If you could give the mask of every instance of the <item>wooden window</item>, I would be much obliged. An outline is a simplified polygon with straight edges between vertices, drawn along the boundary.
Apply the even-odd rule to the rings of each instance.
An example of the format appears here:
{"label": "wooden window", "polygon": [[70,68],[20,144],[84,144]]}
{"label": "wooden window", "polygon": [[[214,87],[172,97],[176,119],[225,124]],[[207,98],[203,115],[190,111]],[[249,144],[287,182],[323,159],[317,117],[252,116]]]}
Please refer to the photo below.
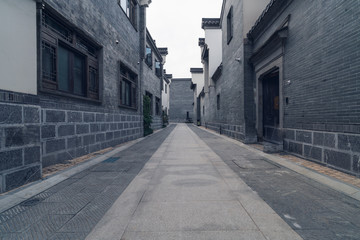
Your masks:
{"label": "wooden window", "polygon": [[228,13],[227,18],[227,43],[229,44],[233,37],[233,7],[231,7]]}
{"label": "wooden window", "polygon": [[127,67],[123,64],[120,64],[120,107],[124,107],[128,108],[137,109],[137,75],[133,72]]}
{"label": "wooden window", "polygon": [[146,46],[146,52],[145,61],[147,65],[151,68],[152,66],[152,60],[153,62],[152,57],[152,49],[150,47]]}
{"label": "wooden window", "polygon": [[156,58],[155,61],[155,72],[156,76],[161,77],[161,69],[162,67],[160,61],[159,62]]}
{"label": "wooden window", "polygon": [[136,30],[137,28],[137,4],[136,0],[118,0],[118,3],[119,5],[127,16],[134,27]]}
{"label": "wooden window", "polygon": [[70,27],[62,23],[61,19],[46,11],[43,11],[42,20],[41,45],[41,51],[42,61],[41,90],[51,92],[57,94],[67,95],[95,100],[99,100],[99,90],[98,57],[99,47],[92,44],[83,36],[79,34]]}

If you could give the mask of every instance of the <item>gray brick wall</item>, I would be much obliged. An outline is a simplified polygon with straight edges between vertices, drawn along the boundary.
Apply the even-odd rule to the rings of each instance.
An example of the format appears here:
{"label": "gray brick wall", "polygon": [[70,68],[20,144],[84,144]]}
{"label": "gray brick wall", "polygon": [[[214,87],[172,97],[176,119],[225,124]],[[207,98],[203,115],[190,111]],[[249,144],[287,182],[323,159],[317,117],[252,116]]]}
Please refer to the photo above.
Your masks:
{"label": "gray brick wall", "polygon": [[155,115],[156,113],[156,103],[155,99],[158,98],[160,99],[160,114],[162,113],[161,108],[161,79],[155,75],[155,65],[151,68],[143,62],[143,94],[144,96],[146,91],[152,94],[152,102],[153,122],[150,127],[154,130],[159,129],[163,126],[162,125],[161,115]]}
{"label": "gray brick wall", "polygon": [[172,79],[170,86],[170,98],[169,117],[169,121],[174,122],[186,122],[187,112],[189,112],[189,117],[193,120],[193,104],[194,100],[193,91],[191,88],[191,79]]}
{"label": "gray brick wall", "polygon": [[[243,1],[231,0],[226,2],[224,10],[224,20],[222,23],[222,48],[223,58],[222,62],[223,66],[221,77],[217,80],[214,87],[210,87],[209,92],[205,97],[209,100],[205,107],[207,116],[205,125],[214,130],[233,138],[247,142],[255,142],[257,139],[255,129],[255,110],[253,93],[252,68],[248,62],[252,52],[251,46],[242,38],[243,34]],[[233,39],[228,43],[226,18],[231,6],[233,9]],[[217,95],[220,95],[220,109],[217,109]],[[241,58],[240,62],[234,59]]]}
{"label": "gray brick wall", "polygon": [[[70,159],[143,136],[142,110],[140,104],[137,111],[119,107],[119,61],[123,62],[139,76],[139,91],[141,86],[140,81],[140,65],[138,64],[140,55],[140,33],[133,26],[116,1],[108,1],[104,2],[95,0],[83,1],[68,1],[44,0],[45,7],[55,11],[83,33],[87,37],[97,42],[102,48],[99,57],[100,103],[48,94],[39,91],[37,96],[25,94],[8,92],[0,89],[0,160],[0,192],[7,191],[40,178],[42,167],[64,162]],[[139,92],[138,103],[142,100]],[[117,39],[120,44],[115,44]]]}
{"label": "gray brick wall", "polygon": [[37,179],[41,178],[41,159],[42,155],[41,148],[41,111],[40,106],[0,103],[0,113],[1,111],[0,121],[0,192],[7,191]]}
{"label": "gray brick wall", "polygon": [[360,33],[357,20],[360,9],[360,1],[354,0],[322,0],[309,2],[298,0],[294,0],[289,6],[254,44],[254,48],[260,47],[280,25],[287,15],[291,14],[291,19],[289,23],[289,35],[285,45],[284,68],[284,81],[291,81],[284,85],[284,96],[288,97],[289,102],[285,107],[284,127],[308,129],[324,131],[336,131],[354,133],[360,133],[360,114],[358,110],[360,106],[359,82],[360,50]]}
{"label": "gray brick wall", "polygon": [[360,2],[356,0],[331,0],[308,1],[294,0],[288,6],[262,34],[254,43],[254,49],[259,49],[290,13],[289,32],[284,51],[284,83],[283,88],[284,99],[288,97],[288,103],[284,102],[284,149],[305,158],[322,163],[340,170],[359,175],[360,137],[360,91],[360,82],[358,81],[360,72],[360,33],[356,19],[360,10]]}

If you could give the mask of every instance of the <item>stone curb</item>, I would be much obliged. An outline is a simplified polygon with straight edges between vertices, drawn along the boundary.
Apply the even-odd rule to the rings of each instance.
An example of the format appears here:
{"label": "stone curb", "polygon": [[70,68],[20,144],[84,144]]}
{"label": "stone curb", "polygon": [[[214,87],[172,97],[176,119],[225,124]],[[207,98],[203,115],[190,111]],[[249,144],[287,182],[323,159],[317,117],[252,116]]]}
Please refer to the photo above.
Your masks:
{"label": "stone curb", "polygon": [[1,213],[11,208],[32,197],[48,189],[80,172],[85,170],[128,148],[139,142],[143,141],[148,137],[158,132],[163,130],[164,128],[153,132],[155,133],[148,136],[137,139],[127,143],[124,145],[102,155],[95,157],[77,165],[61,171],[49,177],[42,180],[39,180],[30,184],[8,193],[0,197],[0,213]]}
{"label": "stone curb", "polygon": [[201,127],[201,129],[215,135],[221,137],[226,140],[236,144],[248,150],[258,154],[282,166],[300,174],[327,186],[334,190],[341,192],[359,201],[360,201],[360,189],[354,186],[347,183],[342,182],[329,176],[325,175],[296,164],[286,159],[262,152],[262,151],[249,146],[241,142],[223,135],[221,135],[211,130]]}

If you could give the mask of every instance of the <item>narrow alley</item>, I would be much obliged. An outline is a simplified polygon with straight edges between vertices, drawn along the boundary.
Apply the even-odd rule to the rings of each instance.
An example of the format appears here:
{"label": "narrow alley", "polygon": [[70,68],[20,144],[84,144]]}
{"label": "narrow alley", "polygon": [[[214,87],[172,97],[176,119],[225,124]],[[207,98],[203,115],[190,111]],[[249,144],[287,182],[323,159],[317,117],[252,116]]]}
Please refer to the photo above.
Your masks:
{"label": "narrow alley", "polygon": [[[168,239],[334,239],[360,239],[360,202],[328,187],[279,165],[261,155],[247,149],[227,138],[189,124],[172,124],[167,128],[159,131],[124,150],[38,194],[32,198],[0,214],[0,239]],[[2,204],[7,198],[0,198]]]}

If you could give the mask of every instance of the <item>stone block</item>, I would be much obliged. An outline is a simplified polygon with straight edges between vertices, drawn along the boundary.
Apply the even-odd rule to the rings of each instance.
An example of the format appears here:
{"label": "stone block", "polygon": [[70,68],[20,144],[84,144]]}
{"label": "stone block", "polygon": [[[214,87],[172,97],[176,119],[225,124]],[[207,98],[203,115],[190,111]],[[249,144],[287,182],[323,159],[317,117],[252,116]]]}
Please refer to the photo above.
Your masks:
{"label": "stone block", "polygon": [[127,121],[130,122],[131,120],[131,116],[128,115],[127,117]]}
{"label": "stone block", "polygon": [[52,155],[43,156],[42,159],[42,166],[43,168],[46,167],[59,163],[57,161],[57,155],[55,154],[50,154]]}
{"label": "stone block", "polygon": [[314,145],[325,146],[333,148],[335,148],[335,134],[327,133],[318,132],[314,132]]}
{"label": "stone block", "polygon": [[358,135],[351,135],[339,134],[338,137],[338,148],[342,150],[349,150],[353,152],[357,152],[360,153],[360,136]]}
{"label": "stone block", "polygon": [[50,153],[58,151],[63,150],[66,148],[65,143],[65,139],[55,139],[57,140],[52,140],[46,141],[46,153]]}
{"label": "stone block", "polygon": [[87,136],[83,136],[83,145],[85,146],[90,145],[95,143],[95,135],[85,135]]}
{"label": "stone block", "polygon": [[107,132],[106,135],[106,139],[107,141],[112,140],[114,136],[113,132]]}
{"label": "stone block", "polygon": [[100,113],[96,114],[96,122],[105,122],[105,115],[103,113]]}
{"label": "stone block", "polygon": [[90,145],[89,150],[89,152],[95,152],[101,150],[101,144],[100,143],[98,144]]}
{"label": "stone block", "polygon": [[121,116],[121,120],[122,122],[126,121],[126,116],[122,115]]}
{"label": "stone block", "polygon": [[41,137],[45,139],[46,138],[52,138],[56,136],[56,134],[55,125],[46,125],[41,127]]}
{"label": "stone block", "polygon": [[120,122],[121,120],[121,116],[119,114],[115,114],[114,117],[114,122]]}
{"label": "stone block", "polygon": [[84,119],[84,122],[95,122],[95,114],[93,113],[84,113],[84,117],[83,115]]}
{"label": "stone block", "polygon": [[0,104],[0,123],[3,124],[18,124],[23,122],[22,117],[22,108],[23,107],[14,105],[6,104]]}
{"label": "stone block", "polygon": [[106,114],[105,116],[106,122],[113,122],[114,120],[114,115],[112,114]]}
{"label": "stone block", "polygon": [[90,132],[92,133],[101,131],[100,130],[100,124],[94,123],[92,124],[90,124]]}
{"label": "stone block", "polygon": [[317,147],[306,145],[304,145],[304,156],[308,158],[311,158],[318,161],[322,161],[322,149]]}
{"label": "stone block", "polygon": [[59,137],[70,136],[75,134],[75,126],[73,125],[60,125],[58,128],[58,135]]}
{"label": "stone block", "polygon": [[90,125],[86,124],[77,124],[76,127],[76,134],[86,134],[90,132]]}
{"label": "stone block", "polygon": [[295,140],[295,131],[293,130],[285,130],[285,138],[291,140]]}
{"label": "stone block", "polygon": [[104,132],[109,130],[110,128],[110,124],[108,123],[105,123],[101,124],[101,131]]}
{"label": "stone block", "polygon": [[116,139],[121,137],[121,131],[115,131],[114,134],[114,138]]}
{"label": "stone block", "polygon": [[302,150],[302,144],[291,142],[289,142],[288,149],[289,152],[292,152],[297,154],[302,155],[303,151]]}
{"label": "stone block", "polygon": [[22,149],[18,149],[16,150],[6,151],[4,152],[0,152],[0,171],[6,170],[17,167],[22,166],[23,160],[23,154]]}
{"label": "stone block", "polygon": [[5,178],[5,183],[6,187],[5,190],[8,191],[21,186],[28,183],[38,180],[41,178],[41,170],[40,166],[35,166],[17,171],[6,175]]}
{"label": "stone block", "polygon": [[83,120],[82,112],[70,112],[66,113],[68,114],[68,122],[82,122]]}
{"label": "stone block", "polygon": [[40,126],[34,126],[30,125],[32,126],[16,127],[5,128],[5,146],[8,147],[21,146],[29,144],[36,144],[40,142]]}
{"label": "stone block", "polygon": [[71,149],[79,147],[83,146],[82,145],[82,137],[75,136],[75,137],[68,138],[67,141],[67,149]]}
{"label": "stone block", "polygon": [[65,122],[65,113],[64,111],[50,110],[46,110],[45,112],[46,118],[46,122],[57,123],[61,122]]}
{"label": "stone block", "polygon": [[117,123],[111,123],[110,126],[110,130],[115,131],[113,130],[117,130]]}
{"label": "stone block", "polygon": [[118,129],[121,130],[124,128],[124,124],[122,123],[118,123]]}
{"label": "stone block", "polygon": [[63,163],[74,158],[75,158],[76,154],[76,151],[74,150],[69,150],[71,151],[62,152],[57,154],[56,157],[56,163]]}
{"label": "stone block", "polygon": [[35,107],[24,107],[24,123],[40,123],[40,109]]}
{"label": "stone block", "polygon": [[86,145],[85,147],[80,147],[76,149],[76,157],[79,157],[89,154],[89,149]]}
{"label": "stone block", "polygon": [[353,155],[353,171],[356,173],[360,173],[360,157],[355,155],[354,157]]}
{"label": "stone block", "polygon": [[312,134],[311,132],[301,131],[296,131],[296,141],[307,143],[312,143]]}
{"label": "stone block", "polygon": [[101,142],[105,141],[105,134],[103,133],[98,133],[100,134],[96,134],[96,142]]}
{"label": "stone block", "polygon": [[324,161],[328,164],[350,171],[351,169],[351,155],[347,153],[345,153],[329,150],[325,149],[324,152]]}
{"label": "stone block", "polygon": [[31,164],[34,163],[41,162],[41,150],[40,146],[35,146],[37,147],[29,147],[24,149],[24,161],[25,165]]}

